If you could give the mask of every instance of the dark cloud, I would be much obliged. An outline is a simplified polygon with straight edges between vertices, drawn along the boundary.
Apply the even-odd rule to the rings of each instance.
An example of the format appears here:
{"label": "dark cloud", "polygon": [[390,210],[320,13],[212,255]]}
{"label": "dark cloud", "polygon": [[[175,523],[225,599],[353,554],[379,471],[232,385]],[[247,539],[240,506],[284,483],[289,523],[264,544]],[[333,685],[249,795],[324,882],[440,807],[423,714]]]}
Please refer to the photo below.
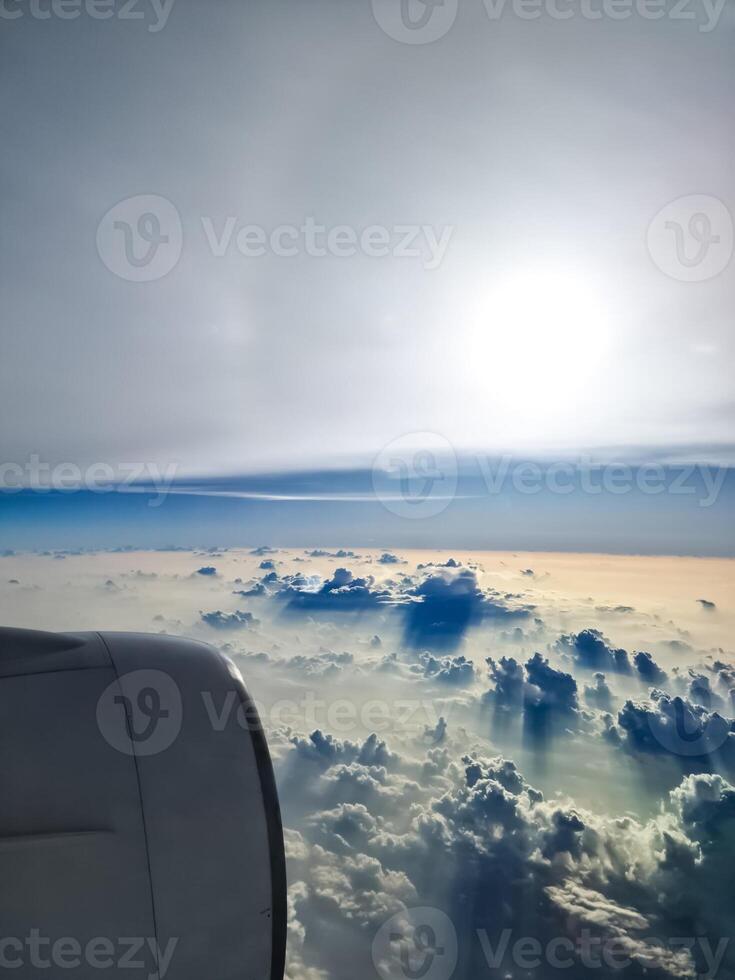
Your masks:
{"label": "dark cloud", "polygon": [[[556,735],[587,727],[587,720],[580,709],[577,682],[571,674],[555,668],[538,651],[523,666],[513,657],[502,657],[498,662],[491,657],[486,660],[494,687],[482,697],[483,704],[492,709],[492,724],[495,733],[499,738],[521,723],[530,748],[539,753],[545,753]],[[604,698],[604,675],[598,675],[601,679],[596,689],[588,688],[585,693],[594,692],[589,696],[599,698],[599,707],[607,703]]]}
{"label": "dark cloud", "polygon": [[716,604],[712,601],[702,598],[696,600],[701,606],[704,610],[708,611],[712,611],[716,609]]}
{"label": "dark cloud", "polygon": [[637,672],[641,679],[647,683],[654,685],[660,685],[666,682],[668,678],[666,672],[659,667],[655,662],[651,654],[646,652],[636,652],[633,659],[634,665]]}
{"label": "dark cloud", "polygon": [[523,666],[513,658],[503,656],[497,662],[492,658],[486,659],[491,679],[494,683],[494,703],[501,707],[520,710],[523,702],[523,694],[525,682],[525,672]]}
{"label": "dark cloud", "polygon": [[619,713],[617,722],[625,748],[637,755],[667,757],[682,771],[689,772],[726,770],[732,772],[735,765],[735,723],[715,712],[709,712],[706,707],[681,697],[674,697],[655,688],[646,701],[628,700]]}
{"label": "dark cloud", "polygon": [[500,593],[482,591],[478,583],[476,573],[470,570],[456,572],[452,569],[428,576],[419,584],[405,593],[411,600],[406,609],[406,621],[403,640],[405,646],[416,648],[450,649],[458,645],[468,629],[484,620],[510,620],[529,616],[530,610],[526,607],[512,607]]}
{"label": "dark cloud", "polygon": [[211,612],[201,613],[201,620],[216,630],[234,630],[258,626],[260,622],[249,612],[237,611],[233,613],[225,613],[219,610]]}
{"label": "dark cloud", "polygon": [[527,679],[524,689],[523,726],[526,743],[539,759],[547,754],[555,737],[573,728],[577,728],[581,718],[579,710],[577,682],[569,673],[553,668],[538,651],[525,665]]}
{"label": "dark cloud", "polygon": [[605,674],[600,672],[596,672],[593,677],[595,682],[594,686],[590,685],[585,685],[584,690],[584,696],[587,703],[592,707],[599,710],[608,712],[612,710],[614,699],[610,688],[606,681]]}
{"label": "dark cloud", "polygon": [[426,727],[424,731],[424,736],[430,739],[434,744],[439,745],[445,740],[448,725],[444,717],[440,717],[435,727]]}
{"label": "dark cloud", "polygon": [[735,715],[735,666],[717,659],[709,668],[713,675],[716,688],[718,688],[723,697],[726,709],[731,715]]}
{"label": "dark cloud", "polygon": [[301,576],[296,576],[283,580],[282,585],[278,592],[279,599],[287,601],[287,610],[292,613],[347,612],[356,612],[377,609],[393,600],[393,596],[388,590],[376,587],[373,576],[355,577],[351,571],[345,568],[337,568],[332,578],[325,581],[317,588],[313,589],[313,580],[308,580]]}
{"label": "dark cloud", "polygon": [[629,658],[625,649],[614,649],[600,631],[596,629],[585,629],[578,633],[562,636],[559,641],[559,648],[568,651],[579,666],[595,670],[601,670],[610,672],[629,673],[631,669]]}
{"label": "dark cloud", "polygon": [[474,664],[463,656],[436,657],[428,652],[424,652],[418,655],[418,664],[411,669],[417,672],[422,673],[424,677],[446,684],[460,686],[470,684],[474,679]]}
{"label": "dark cloud", "polygon": [[252,585],[250,588],[246,589],[233,591],[233,595],[247,598],[254,597],[259,597],[266,596],[270,594],[265,586],[261,581]]}
{"label": "dark cloud", "polygon": [[701,705],[708,709],[719,708],[723,708],[723,702],[719,695],[712,688],[712,684],[710,676],[691,670],[689,672],[689,683],[687,693],[689,699],[697,704]]}
{"label": "dark cloud", "polygon": [[323,733],[319,728],[306,738],[295,736],[291,738],[291,742],[301,758],[328,768],[338,763],[348,764],[357,763],[364,766],[390,768],[398,758],[390,752],[385,742],[380,740],[374,732],[361,743],[338,739],[331,735]]}
{"label": "dark cloud", "polygon": [[360,556],[354,552],[342,549],[332,552],[322,549],[312,549],[312,550],[305,551],[306,556],[314,558],[327,557],[343,559],[352,558],[359,558]]}
{"label": "dark cloud", "polygon": [[215,566],[203,566],[196,570],[196,574],[202,576],[209,577],[213,577],[217,575],[217,570]]}
{"label": "dark cloud", "polygon": [[525,664],[527,679],[524,701],[526,710],[536,709],[563,714],[568,714],[578,711],[577,681],[569,674],[551,667],[548,661],[538,652]]}
{"label": "dark cloud", "polygon": [[417,570],[421,571],[428,568],[458,568],[462,567],[462,563],[451,557],[444,562],[432,562],[422,563],[417,565]]}

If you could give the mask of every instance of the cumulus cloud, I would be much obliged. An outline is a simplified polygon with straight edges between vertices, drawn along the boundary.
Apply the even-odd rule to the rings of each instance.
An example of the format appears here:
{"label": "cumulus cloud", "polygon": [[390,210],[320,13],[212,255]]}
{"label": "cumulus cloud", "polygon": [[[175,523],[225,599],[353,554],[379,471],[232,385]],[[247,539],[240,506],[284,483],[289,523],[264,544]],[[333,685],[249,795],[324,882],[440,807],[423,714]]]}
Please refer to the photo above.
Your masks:
{"label": "cumulus cloud", "polygon": [[690,669],[689,674],[689,683],[687,693],[690,700],[709,709],[722,707],[722,700],[712,687],[712,682],[710,676]]}
{"label": "cumulus cloud", "polygon": [[472,683],[474,679],[474,664],[463,656],[435,657],[428,652],[424,652],[418,655],[418,664],[411,669],[421,673],[425,676],[441,683],[452,685],[464,685]]}
{"label": "cumulus cloud", "polygon": [[259,625],[260,621],[253,616],[251,612],[236,611],[232,613],[225,613],[219,610],[200,614],[201,618],[204,623],[213,628],[219,630],[235,630],[255,627]]}
{"label": "cumulus cloud", "polygon": [[570,674],[553,666],[537,651],[524,665],[513,657],[503,657],[498,661],[487,657],[490,677],[495,686],[482,697],[483,704],[492,708],[494,730],[498,736],[509,731],[520,720],[529,744],[536,751],[545,751],[555,735],[584,728],[588,725],[580,708],[577,680]]}
{"label": "cumulus cloud", "polygon": [[[308,906],[309,898],[309,890],[303,881],[298,881],[289,886],[288,897],[287,956],[285,974],[286,980],[330,980],[327,972],[312,965],[307,965],[304,961],[304,946],[306,938],[306,929],[299,917],[300,909],[304,906]],[[309,853],[304,844],[303,858]],[[293,849],[290,854],[287,849],[287,855],[293,861]]]}
{"label": "cumulus cloud", "polygon": [[682,771],[715,770],[722,767],[731,772],[735,766],[735,723],[715,712],[709,712],[705,707],[678,696],[674,697],[657,689],[652,689],[649,699],[640,701],[628,700],[617,716],[623,746],[635,754],[646,756],[668,756]]}
{"label": "cumulus cloud", "polygon": [[708,667],[713,676],[713,683],[722,696],[723,701],[729,714],[735,715],[735,667],[731,664],[718,660]]}
{"label": "cumulus cloud", "polygon": [[322,650],[314,654],[296,654],[289,656],[278,656],[264,652],[244,654],[239,653],[235,654],[235,658],[245,664],[255,662],[268,664],[270,669],[277,669],[301,674],[305,678],[320,678],[337,677],[346,669],[354,666],[354,655],[346,651],[339,653],[328,650]]}
{"label": "cumulus cloud", "polygon": [[448,726],[444,717],[440,717],[435,727],[426,727],[424,733],[425,737],[430,739],[433,743],[438,745],[445,740]]}
{"label": "cumulus cloud", "polygon": [[600,892],[572,880],[568,880],[559,886],[548,886],[545,891],[551,901],[563,911],[569,921],[580,926],[592,926],[600,940],[601,964],[605,953],[611,962],[627,962],[658,974],[665,973],[672,977],[692,978],[695,974],[690,953],[685,949],[669,948],[656,939],[648,939],[651,933],[651,921],[635,909],[624,906]]}
{"label": "cumulus cloud", "polygon": [[325,557],[344,559],[353,558],[357,558],[361,557],[353,551],[341,549],[332,552],[322,549],[314,549],[305,551],[306,556],[314,558]]}
{"label": "cumulus cloud", "polygon": [[302,758],[328,767],[340,763],[358,763],[365,766],[390,767],[398,758],[389,751],[386,744],[374,733],[361,743],[338,739],[317,729],[308,738],[294,736],[291,740],[297,752]]}
{"label": "cumulus cloud", "polygon": [[508,620],[530,616],[530,608],[520,605],[511,605],[507,596],[502,596],[497,592],[485,591],[479,585],[476,573],[468,569],[457,572],[453,569],[430,575],[413,588],[405,592],[410,601],[406,607],[406,621],[403,641],[406,646],[417,648],[451,648],[457,646],[469,628],[485,620]]}
{"label": "cumulus cloud", "polygon": [[655,662],[651,654],[646,652],[636,652],[633,659],[635,668],[640,678],[648,684],[656,685],[660,685],[666,682],[668,678],[666,672],[659,667]]}
{"label": "cumulus cloud", "polygon": [[[456,766],[444,748],[427,753],[409,811],[396,805],[389,791],[416,775],[416,762],[394,753],[389,771],[379,766],[382,792],[365,803],[345,802],[325,807],[308,822],[309,849],[300,846],[294,872],[310,900],[301,903],[306,926],[297,949],[333,979],[344,975],[348,963],[367,963],[375,929],[400,909],[428,903],[446,912],[460,937],[461,958],[456,976],[471,977],[487,974],[489,952],[496,956],[498,977],[515,969],[511,943],[502,939],[504,929],[513,937],[532,936],[542,948],[565,937],[578,976],[589,966],[580,937],[589,936],[587,955],[599,957],[595,975],[606,980],[619,976],[621,959],[628,979],[694,978],[712,968],[732,969],[731,954],[718,938],[729,934],[735,903],[726,881],[735,846],[731,829],[735,815],[735,790],[721,776],[689,776],[675,789],[663,811],[646,822],[595,815],[562,800],[548,800],[526,780],[512,760],[468,755]],[[293,752],[317,752],[324,797],[362,746],[346,746],[322,734],[305,742],[295,739]],[[705,898],[716,884],[718,900]],[[692,936],[690,945],[680,943],[681,936]],[[300,777],[314,780],[300,768]]]}
{"label": "cumulus cloud", "polygon": [[572,675],[552,667],[547,660],[538,652],[525,664],[528,684],[525,688],[525,710],[534,709],[556,712],[562,714],[570,714],[578,709],[577,684]]}
{"label": "cumulus cloud", "polygon": [[405,564],[405,561],[394,554],[387,552],[383,552],[377,560],[377,563],[385,565],[400,564]]}
{"label": "cumulus cloud", "polygon": [[494,683],[494,701],[496,705],[512,709],[522,706],[525,681],[525,672],[523,666],[515,658],[503,656],[497,663],[493,658],[486,658],[489,669],[490,676]]}
{"label": "cumulus cloud", "polygon": [[313,582],[296,575],[283,583],[277,593],[280,600],[287,600],[287,609],[291,612],[310,613],[343,611],[348,612],[372,610],[392,601],[393,597],[389,591],[376,585],[373,576],[357,577],[349,570],[341,567],[336,569],[332,578],[322,582],[315,589]]}
{"label": "cumulus cloud", "polygon": [[421,563],[417,565],[417,570],[421,571],[428,568],[461,568],[463,563],[450,556],[445,562],[433,562]]}
{"label": "cumulus cloud", "polygon": [[629,673],[631,669],[628,653],[623,649],[613,648],[609,642],[599,630],[590,628],[574,634],[562,636],[559,641],[560,649],[568,651],[579,666],[595,670],[601,670],[610,672]]}
{"label": "cumulus cloud", "polygon": [[612,710],[614,699],[610,688],[606,681],[605,673],[597,672],[593,675],[594,685],[585,685],[584,690],[584,696],[587,703],[592,707],[602,711],[608,712]]}
{"label": "cumulus cloud", "polygon": [[268,589],[263,582],[258,582],[253,584],[248,588],[233,591],[233,595],[247,598],[256,597],[262,597],[270,594]]}

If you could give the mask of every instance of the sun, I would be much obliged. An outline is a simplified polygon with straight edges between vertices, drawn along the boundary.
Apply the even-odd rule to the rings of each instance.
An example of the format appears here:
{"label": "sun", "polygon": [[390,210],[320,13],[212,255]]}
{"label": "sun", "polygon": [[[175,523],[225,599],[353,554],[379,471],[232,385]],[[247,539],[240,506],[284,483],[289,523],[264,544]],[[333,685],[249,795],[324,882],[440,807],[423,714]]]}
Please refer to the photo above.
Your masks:
{"label": "sun", "polygon": [[583,276],[567,271],[534,268],[501,274],[493,278],[469,316],[469,362],[474,373],[482,373],[495,401],[513,401],[520,414],[537,413],[542,408],[551,412],[573,405],[575,387],[600,383],[595,379],[610,344],[610,305],[604,291]]}

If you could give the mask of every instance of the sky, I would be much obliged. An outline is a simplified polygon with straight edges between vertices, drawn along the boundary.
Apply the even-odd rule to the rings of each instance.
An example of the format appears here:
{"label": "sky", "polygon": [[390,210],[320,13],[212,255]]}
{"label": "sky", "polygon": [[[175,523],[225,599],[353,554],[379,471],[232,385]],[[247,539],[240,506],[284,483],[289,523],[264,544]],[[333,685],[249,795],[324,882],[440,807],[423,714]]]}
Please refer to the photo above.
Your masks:
{"label": "sky", "polygon": [[0,248],[3,306],[0,369],[0,432],[3,462],[24,463],[32,453],[51,463],[142,462],[176,466],[181,477],[366,465],[395,439],[440,437],[457,452],[575,453],[612,445],[637,455],[685,451],[693,461],[732,458],[735,281],[729,220],[735,204],[731,110],[735,8],[691,0],[683,17],[644,18],[634,6],[626,19],[593,18],[594,0],[560,20],[547,0],[533,20],[477,0],[448,5],[430,24],[435,40],[404,27],[389,0],[244,3],[179,0],[163,7],[139,0],[132,18],[95,19],[82,4],[75,19],[61,19],[46,5],[7,0],[1,26],[3,233]]}
{"label": "sky", "polygon": [[399,471],[363,470],[307,472],[178,484],[102,492],[102,487],[78,492],[5,492],[0,501],[0,540],[3,551],[138,548],[197,548],[269,545],[310,547],[437,548],[538,550],[598,553],[735,557],[735,471],[712,466],[647,468],[609,465],[593,468],[534,463],[480,457],[487,470],[471,469],[439,469],[427,480],[415,476],[403,481]]}

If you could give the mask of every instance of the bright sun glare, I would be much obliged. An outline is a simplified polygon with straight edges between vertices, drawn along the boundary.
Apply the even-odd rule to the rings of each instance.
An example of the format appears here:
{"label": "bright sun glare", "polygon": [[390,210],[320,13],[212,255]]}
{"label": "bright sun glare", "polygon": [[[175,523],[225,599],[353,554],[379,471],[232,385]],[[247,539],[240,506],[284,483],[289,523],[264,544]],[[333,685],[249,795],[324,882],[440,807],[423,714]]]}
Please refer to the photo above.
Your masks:
{"label": "bright sun glare", "polygon": [[471,316],[470,353],[472,361],[483,372],[486,385],[490,379],[490,394],[495,402],[507,403],[512,399],[521,415],[538,416],[539,410],[558,414],[573,404],[574,386],[588,384],[590,375],[603,359],[610,341],[608,296],[581,275],[545,270],[528,269],[521,272],[495,277]]}

